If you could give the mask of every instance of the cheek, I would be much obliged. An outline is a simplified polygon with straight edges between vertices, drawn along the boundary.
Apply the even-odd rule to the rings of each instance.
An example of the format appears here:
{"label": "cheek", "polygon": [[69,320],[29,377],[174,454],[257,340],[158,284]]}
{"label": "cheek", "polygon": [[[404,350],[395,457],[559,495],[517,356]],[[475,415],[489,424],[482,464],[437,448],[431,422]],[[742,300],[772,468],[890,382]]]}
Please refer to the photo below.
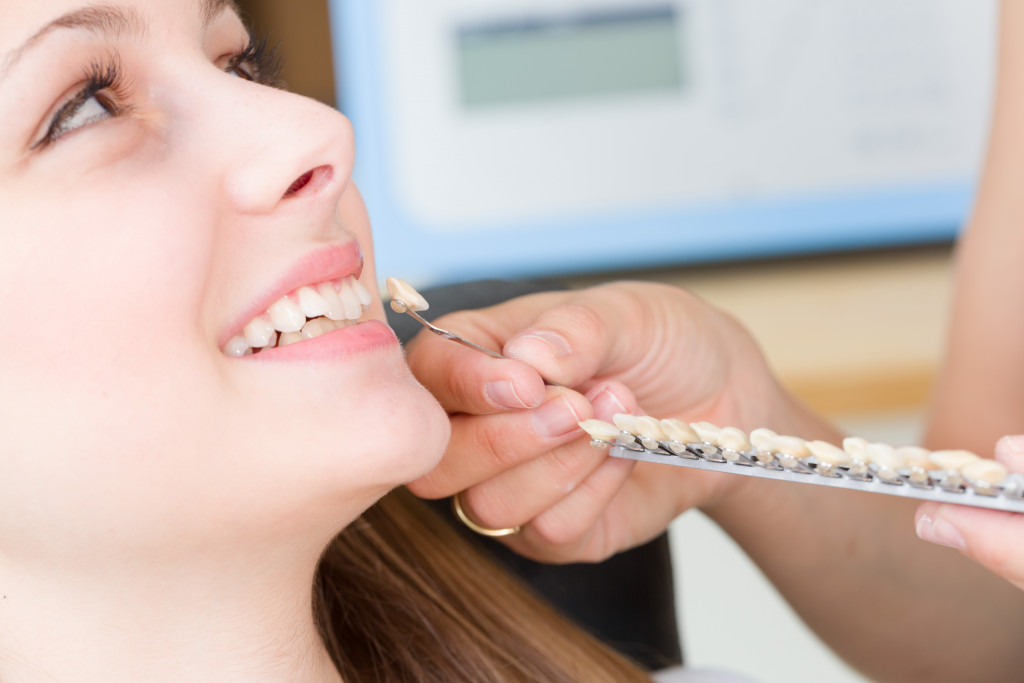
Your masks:
{"label": "cheek", "polygon": [[[141,188],[124,188],[114,195],[87,186],[56,201],[30,196],[7,198],[1,222],[6,228],[6,247],[0,258],[0,315],[10,333],[0,336],[0,373],[9,407],[0,418],[0,439],[7,441],[18,435],[35,443],[83,438],[96,430],[89,428],[112,407],[130,407],[150,392],[159,392],[160,368],[174,354],[189,353],[196,347],[195,333],[197,283],[202,281],[204,243],[188,229],[197,225],[179,213],[186,202],[173,203]],[[61,424],[69,433],[62,437],[52,429],[34,433],[41,419]]]}

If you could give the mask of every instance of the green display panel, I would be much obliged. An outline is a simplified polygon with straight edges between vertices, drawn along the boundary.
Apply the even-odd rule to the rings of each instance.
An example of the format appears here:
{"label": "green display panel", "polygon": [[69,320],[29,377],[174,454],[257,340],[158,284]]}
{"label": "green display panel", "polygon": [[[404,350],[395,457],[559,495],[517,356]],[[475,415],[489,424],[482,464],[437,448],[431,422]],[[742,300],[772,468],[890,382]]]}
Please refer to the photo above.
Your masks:
{"label": "green display panel", "polygon": [[562,17],[462,27],[457,34],[462,103],[469,109],[511,104],[682,89],[685,82],[678,13],[673,7]]}

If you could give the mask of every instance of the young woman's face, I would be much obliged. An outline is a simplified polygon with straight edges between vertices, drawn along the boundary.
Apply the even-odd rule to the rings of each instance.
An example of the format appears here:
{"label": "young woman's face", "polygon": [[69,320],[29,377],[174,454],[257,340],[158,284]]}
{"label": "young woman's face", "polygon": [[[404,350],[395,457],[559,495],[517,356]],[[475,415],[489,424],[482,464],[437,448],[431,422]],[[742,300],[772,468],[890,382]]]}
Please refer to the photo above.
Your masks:
{"label": "young woman's face", "polygon": [[[377,301],[368,218],[350,175],[354,151],[349,123],[334,110],[263,84],[272,75],[230,5],[220,0],[111,0],[93,5],[77,0],[0,0],[0,316],[0,553],[25,551],[68,552],[209,545],[261,535],[290,534],[315,520],[339,525],[395,485],[433,466],[447,437],[447,423],[437,404],[410,376]],[[319,316],[299,344],[250,351],[281,336],[269,327],[291,329]],[[352,310],[357,280],[375,294],[368,311]]]}

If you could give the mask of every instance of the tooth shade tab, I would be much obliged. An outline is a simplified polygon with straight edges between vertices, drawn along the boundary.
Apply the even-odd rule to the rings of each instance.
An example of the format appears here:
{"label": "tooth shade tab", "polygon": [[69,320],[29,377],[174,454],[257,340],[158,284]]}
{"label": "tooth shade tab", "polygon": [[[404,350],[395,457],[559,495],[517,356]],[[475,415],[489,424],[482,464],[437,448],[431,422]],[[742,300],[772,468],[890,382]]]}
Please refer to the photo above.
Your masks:
{"label": "tooth shade tab", "polygon": [[990,459],[984,458],[979,458],[978,460],[971,462],[963,467],[961,471],[964,477],[973,484],[988,486],[997,486],[1003,483],[1009,475],[1007,468],[1000,463]]}
{"label": "tooth shade tab", "polygon": [[765,428],[757,428],[750,432],[749,439],[754,448],[759,451],[770,452],[775,450],[775,442],[779,435],[772,430]]}
{"label": "tooth shade tab", "polygon": [[752,446],[746,434],[740,429],[733,427],[725,427],[720,430],[717,439],[717,446],[738,452],[743,452],[751,450]]}
{"label": "tooth shade tab", "polygon": [[668,418],[660,421],[661,428],[669,440],[685,444],[699,443],[702,440],[688,422],[675,418]]}
{"label": "tooth shade tab", "polygon": [[638,436],[656,441],[664,441],[668,439],[661,427],[660,421],[652,417],[646,416],[640,416],[635,419],[634,424],[635,433]]}
{"label": "tooth shade tab", "polygon": [[966,450],[940,450],[931,452],[930,461],[941,469],[950,471],[961,470],[966,466],[980,459],[978,455]]}
{"label": "tooth shade tab", "polygon": [[273,303],[267,310],[244,326],[242,333],[232,338],[222,349],[224,354],[233,357],[240,357],[257,353],[261,350],[284,346],[320,336],[344,327],[355,325],[372,303],[373,299],[368,290],[353,276],[338,280],[305,286]]}
{"label": "tooth shade tab", "polygon": [[390,305],[395,312],[402,313],[408,310],[417,312],[427,310],[429,305],[425,298],[407,282],[395,277],[388,277],[386,280],[386,288],[392,300]]}
{"label": "tooth shade tab", "polygon": [[892,469],[903,468],[906,464],[906,457],[902,454],[894,447],[890,445],[882,443],[869,443],[866,448],[865,452],[869,462],[878,466]]}
{"label": "tooth shade tab", "polygon": [[608,443],[615,443],[621,434],[621,430],[613,424],[597,419],[589,419],[578,423],[581,429],[583,429],[593,440]]}
{"label": "tooth shade tab", "polygon": [[635,427],[636,417],[630,414],[615,414],[612,419],[614,424],[621,430],[636,435]]}
{"label": "tooth shade tab", "polygon": [[855,461],[864,463],[868,462],[867,450],[868,444],[867,440],[860,437],[846,437],[843,441],[843,448],[848,455]]}
{"label": "tooth shade tab", "polygon": [[721,432],[721,428],[709,422],[703,421],[691,423],[691,428],[696,432],[701,441],[714,445],[718,445],[718,438]]}
{"label": "tooth shade tab", "polygon": [[812,455],[822,462],[837,466],[849,464],[852,460],[849,454],[839,447],[827,442],[819,440],[806,441],[806,446]]}
{"label": "tooth shade tab", "polygon": [[792,457],[798,459],[809,457],[810,453],[805,441],[799,437],[783,435],[778,435],[775,440],[775,448],[778,452]]}

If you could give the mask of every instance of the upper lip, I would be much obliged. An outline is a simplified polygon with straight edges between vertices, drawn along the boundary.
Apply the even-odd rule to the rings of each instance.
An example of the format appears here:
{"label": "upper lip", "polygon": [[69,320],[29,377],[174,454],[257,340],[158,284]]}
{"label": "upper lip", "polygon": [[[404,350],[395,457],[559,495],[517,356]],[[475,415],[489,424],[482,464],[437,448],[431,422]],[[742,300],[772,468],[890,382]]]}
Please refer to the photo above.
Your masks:
{"label": "upper lip", "polygon": [[363,266],[363,257],[358,244],[354,240],[349,242],[309,252],[297,261],[243,311],[235,319],[228,327],[219,344],[221,348],[250,321],[262,314],[275,302],[302,287],[352,276],[359,279]]}

